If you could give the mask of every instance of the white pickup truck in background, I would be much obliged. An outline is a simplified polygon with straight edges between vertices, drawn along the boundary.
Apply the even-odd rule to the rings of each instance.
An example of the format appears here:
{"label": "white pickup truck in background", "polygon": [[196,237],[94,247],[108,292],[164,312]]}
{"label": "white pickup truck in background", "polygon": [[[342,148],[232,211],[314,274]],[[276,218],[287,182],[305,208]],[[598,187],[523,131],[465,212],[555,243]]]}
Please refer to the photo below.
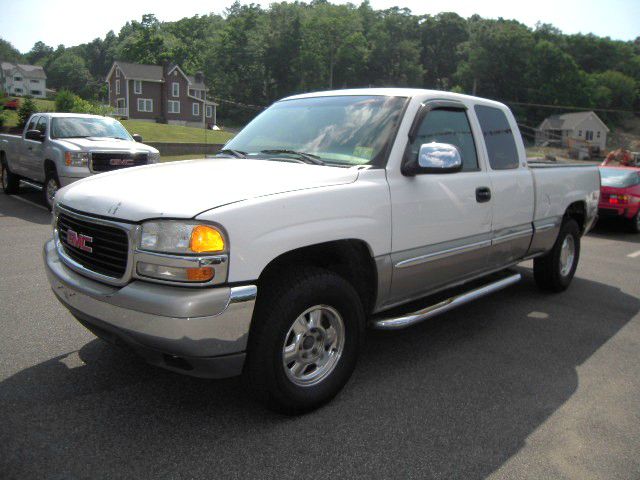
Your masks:
{"label": "white pickup truck in background", "polygon": [[25,126],[22,136],[4,134],[0,134],[0,163],[2,187],[7,194],[17,193],[20,181],[42,190],[44,203],[50,208],[58,188],[77,180],[94,174],[132,166],[143,165],[159,162],[160,156],[155,148],[142,144],[142,138],[138,135],[131,136],[118,120],[102,116],[64,113],[36,113],[30,117]]}
{"label": "white pickup truck in background", "polygon": [[82,180],[59,191],[55,201],[53,239],[44,246],[44,260],[53,292],[75,317],[98,336],[133,349],[151,363],[181,373],[206,377],[223,377],[245,373],[257,395],[278,410],[293,413],[315,408],[332,398],[344,386],[354,369],[365,326],[383,329],[404,328],[520,280],[520,274],[509,269],[526,259],[534,259],[535,282],[546,291],[559,292],[569,287],[578,263],[581,238],[592,226],[597,214],[600,181],[597,167],[529,165],[515,119],[507,107],[494,101],[438,91],[403,89],[364,89],[314,93],[285,98],[264,111],[231,140],[216,158],[141,167]]}

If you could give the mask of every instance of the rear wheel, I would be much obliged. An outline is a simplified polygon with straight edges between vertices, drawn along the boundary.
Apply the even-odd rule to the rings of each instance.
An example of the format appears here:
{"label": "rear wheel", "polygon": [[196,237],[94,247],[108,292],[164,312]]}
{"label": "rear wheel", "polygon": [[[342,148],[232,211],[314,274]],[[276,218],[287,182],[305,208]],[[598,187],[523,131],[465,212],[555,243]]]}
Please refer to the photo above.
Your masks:
{"label": "rear wheel", "polygon": [[19,177],[11,172],[8,167],[6,160],[3,156],[0,160],[0,175],[2,187],[4,193],[9,194],[14,194],[18,193],[19,189]]}
{"label": "rear wheel", "polygon": [[47,171],[43,188],[43,200],[48,209],[52,211],[55,196],[60,186],[58,178],[57,173],[54,168]]}
{"label": "rear wheel", "polygon": [[556,241],[550,252],[543,256],[534,259],[534,277],[538,287],[545,291],[556,292],[560,292],[566,290],[570,284],[574,276],[578,264],[580,252],[580,231],[577,222],[572,219],[566,219],[562,225]]}
{"label": "rear wheel", "polygon": [[261,282],[266,285],[259,291],[247,355],[246,376],[255,395],[269,407],[277,411],[288,414],[297,414],[317,408],[332,399],[344,386],[354,370],[364,327],[364,314],[360,299],[353,287],[346,280],[330,271],[314,267],[298,267],[272,282]]}

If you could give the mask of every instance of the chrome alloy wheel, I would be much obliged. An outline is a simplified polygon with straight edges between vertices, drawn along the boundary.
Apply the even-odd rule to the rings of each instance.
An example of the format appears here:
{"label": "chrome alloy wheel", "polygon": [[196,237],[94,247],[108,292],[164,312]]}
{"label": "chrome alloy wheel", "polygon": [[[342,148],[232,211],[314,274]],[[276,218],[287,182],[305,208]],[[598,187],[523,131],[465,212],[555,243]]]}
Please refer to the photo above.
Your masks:
{"label": "chrome alloy wheel", "polygon": [[47,203],[51,206],[53,205],[54,199],[58,189],[58,184],[56,179],[54,178],[49,178],[45,187],[46,191],[46,197]]}
{"label": "chrome alloy wheel", "polygon": [[575,257],[575,241],[572,235],[567,235],[564,240],[561,247],[560,256],[560,273],[564,278],[569,274],[573,266],[574,261]]}
{"label": "chrome alloy wheel", "polygon": [[326,305],[317,305],[308,309],[296,318],[286,336],[282,351],[282,359],[285,372],[288,378],[295,384],[302,387],[312,386],[319,383],[332,373],[339,361],[344,349],[345,341],[345,329],[342,317],[334,308]]}

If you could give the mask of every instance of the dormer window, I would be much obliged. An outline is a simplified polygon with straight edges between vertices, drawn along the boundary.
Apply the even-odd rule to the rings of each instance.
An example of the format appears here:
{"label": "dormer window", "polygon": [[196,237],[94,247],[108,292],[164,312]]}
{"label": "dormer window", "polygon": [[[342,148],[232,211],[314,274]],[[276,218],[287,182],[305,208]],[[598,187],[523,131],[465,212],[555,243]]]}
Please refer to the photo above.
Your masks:
{"label": "dormer window", "polygon": [[115,69],[115,74],[116,78],[120,78],[120,72],[118,68]]}

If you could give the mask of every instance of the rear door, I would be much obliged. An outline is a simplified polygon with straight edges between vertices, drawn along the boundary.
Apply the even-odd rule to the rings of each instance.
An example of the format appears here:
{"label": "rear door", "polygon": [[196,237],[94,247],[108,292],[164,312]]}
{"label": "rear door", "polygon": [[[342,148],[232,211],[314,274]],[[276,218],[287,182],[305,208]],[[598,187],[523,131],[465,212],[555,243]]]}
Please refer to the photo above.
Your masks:
{"label": "rear door", "polygon": [[434,101],[424,105],[414,121],[415,139],[407,144],[404,161],[417,155],[421,144],[437,142],[455,145],[461,153],[463,164],[462,172],[450,173],[420,174],[413,176],[405,176],[395,169],[387,172],[392,202],[392,250],[393,273],[391,289],[387,304],[392,304],[419,297],[454,281],[468,277],[487,268],[492,214],[491,202],[478,197],[478,191],[489,188],[489,178],[479,158],[477,145],[478,131],[473,131],[466,105],[450,101]]}
{"label": "rear door", "polygon": [[484,139],[488,164],[488,175],[490,180],[493,209],[492,232],[492,245],[489,261],[491,268],[498,268],[523,257],[528,250],[533,233],[532,224],[535,203],[533,177],[525,161],[526,155],[514,116],[507,110],[493,106],[477,104],[474,108]]}

